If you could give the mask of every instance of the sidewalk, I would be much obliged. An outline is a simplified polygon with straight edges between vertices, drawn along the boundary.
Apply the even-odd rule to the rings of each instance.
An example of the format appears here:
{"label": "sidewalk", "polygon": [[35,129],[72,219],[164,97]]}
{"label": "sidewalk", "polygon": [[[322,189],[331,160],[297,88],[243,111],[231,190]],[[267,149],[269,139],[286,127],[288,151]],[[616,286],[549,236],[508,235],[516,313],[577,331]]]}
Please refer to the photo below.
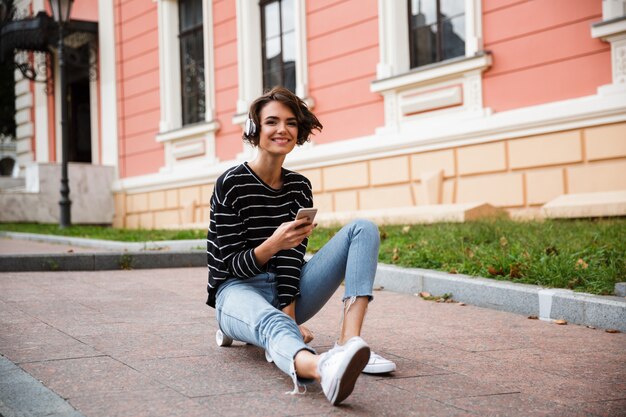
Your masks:
{"label": "sidewalk", "polygon": [[[47,415],[36,410],[65,410],[51,415],[118,416],[208,416],[322,415],[529,416],[623,416],[626,405],[626,336],[574,325],[562,326],[514,314],[471,306],[426,301],[411,295],[377,290],[362,334],[374,350],[396,361],[399,369],[391,376],[361,376],[352,395],[339,407],[331,407],[316,385],[303,397],[283,394],[292,388],[290,379],[271,364],[266,363],[261,349],[240,343],[221,349],[214,344],[215,322],[213,310],[205,306],[206,268],[56,272],[12,272],[0,274],[0,375],[0,415]],[[335,339],[339,323],[341,294],[337,293],[326,308],[308,324],[316,337],[311,345],[319,351],[328,349]],[[28,390],[49,393],[18,401]],[[9,368],[12,361],[19,369]]]}

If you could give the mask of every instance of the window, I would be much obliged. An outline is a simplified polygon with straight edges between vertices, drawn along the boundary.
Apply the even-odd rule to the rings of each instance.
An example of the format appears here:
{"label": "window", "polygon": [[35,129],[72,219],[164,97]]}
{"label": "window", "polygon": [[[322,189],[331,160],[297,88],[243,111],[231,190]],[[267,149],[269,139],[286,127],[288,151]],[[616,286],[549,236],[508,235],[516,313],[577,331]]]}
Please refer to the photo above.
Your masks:
{"label": "window", "polygon": [[263,77],[263,89],[268,90],[276,86],[281,85],[296,93],[296,30],[294,6],[294,0],[271,0],[260,2],[261,17]]}
{"label": "window", "polygon": [[410,68],[413,68],[465,55],[465,0],[408,0]]}
{"label": "window", "polygon": [[155,0],[158,7],[159,49],[160,113],[159,132],[156,136],[156,140],[164,145],[165,165],[161,168],[161,172],[177,172],[177,175],[196,175],[199,166],[203,167],[216,163],[215,146],[215,133],[219,128],[219,124],[215,117],[215,82],[213,50],[213,0]]}
{"label": "window", "polygon": [[377,79],[372,82],[371,91],[380,93],[384,97],[385,125],[381,131],[392,133],[400,131],[415,122],[430,122],[436,125],[445,118],[445,124],[456,118],[463,120],[482,117],[491,111],[483,107],[482,92],[482,73],[491,66],[491,55],[482,49],[482,0],[410,0],[400,1],[378,0],[379,18],[380,59],[377,65]]}
{"label": "window", "polygon": [[202,0],[179,0],[179,39],[180,49],[181,83],[182,121],[184,125],[205,121],[205,88],[204,55]]}

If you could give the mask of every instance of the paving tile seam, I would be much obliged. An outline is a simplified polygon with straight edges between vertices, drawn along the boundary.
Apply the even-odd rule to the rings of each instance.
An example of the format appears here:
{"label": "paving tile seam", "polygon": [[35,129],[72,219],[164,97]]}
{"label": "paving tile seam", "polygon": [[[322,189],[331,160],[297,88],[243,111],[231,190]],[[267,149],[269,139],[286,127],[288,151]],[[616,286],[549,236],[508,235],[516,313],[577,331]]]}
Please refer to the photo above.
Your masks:
{"label": "paving tile seam", "polygon": [[441,400],[432,398],[425,396],[425,397],[446,407],[450,407],[457,410],[474,415],[481,417],[484,417],[480,412],[474,411],[468,408],[464,408],[458,405],[452,403],[446,402],[448,400]]}
{"label": "paving tile seam", "polygon": [[13,362],[17,365],[34,364],[45,363],[56,362],[60,362],[72,360],[76,360],[96,358],[105,357],[109,357],[109,355],[102,353],[104,354],[98,355],[80,356],[76,357],[62,358],[57,358],[41,360],[27,361],[23,361]]}
{"label": "paving tile seam", "polygon": [[419,378],[423,378],[441,375],[445,375],[458,374],[458,373],[450,371],[448,372],[441,370],[444,372],[431,373],[423,375],[414,375],[396,376],[377,378],[375,377],[374,381],[379,381],[383,382],[387,381],[391,381],[407,379]]}
{"label": "paving tile seam", "polygon": [[470,398],[476,398],[491,397],[509,395],[513,395],[522,394],[522,392],[520,391],[512,391],[508,392],[501,392],[488,394],[472,395],[463,396],[457,397],[452,397],[449,399]]}

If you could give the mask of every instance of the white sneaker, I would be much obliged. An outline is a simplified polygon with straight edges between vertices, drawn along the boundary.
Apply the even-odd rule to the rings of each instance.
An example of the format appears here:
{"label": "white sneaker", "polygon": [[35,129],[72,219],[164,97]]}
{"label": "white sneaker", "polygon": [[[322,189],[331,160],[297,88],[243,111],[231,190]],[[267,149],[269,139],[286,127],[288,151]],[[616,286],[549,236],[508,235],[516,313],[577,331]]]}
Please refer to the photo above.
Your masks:
{"label": "white sneaker", "polygon": [[349,396],[352,392],[357,379],[363,369],[367,364],[370,354],[370,350],[367,344],[359,337],[353,337],[345,344],[341,346],[337,346],[321,355],[318,365],[318,372],[321,378],[321,383],[324,394],[333,405],[337,405]]}
{"label": "white sneaker", "polygon": [[[367,364],[362,372],[370,374],[379,374],[392,372],[396,370],[396,364],[393,362],[371,351],[369,359]],[[344,345],[339,345],[335,342],[335,348],[347,345],[356,338],[352,338],[344,343]]]}
{"label": "white sneaker", "polygon": [[372,374],[379,374],[392,372],[396,370],[396,364],[393,362],[371,351],[368,363],[365,367],[362,372]]}

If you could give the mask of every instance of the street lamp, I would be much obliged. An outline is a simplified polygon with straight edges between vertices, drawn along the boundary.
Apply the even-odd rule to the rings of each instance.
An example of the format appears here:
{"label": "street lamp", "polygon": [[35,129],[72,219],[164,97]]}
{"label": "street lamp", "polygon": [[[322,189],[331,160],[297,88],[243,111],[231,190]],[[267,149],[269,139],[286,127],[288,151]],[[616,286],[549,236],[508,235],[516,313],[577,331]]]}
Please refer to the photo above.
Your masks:
{"label": "street lamp", "polygon": [[68,175],[68,146],[67,103],[67,96],[66,73],[64,51],[64,26],[69,20],[73,0],[49,0],[50,7],[54,18],[58,25],[58,55],[60,75],[61,116],[62,163],[61,184],[61,198],[59,202],[60,208],[60,227],[65,228],[71,225],[71,200],[68,198],[70,193]]}

